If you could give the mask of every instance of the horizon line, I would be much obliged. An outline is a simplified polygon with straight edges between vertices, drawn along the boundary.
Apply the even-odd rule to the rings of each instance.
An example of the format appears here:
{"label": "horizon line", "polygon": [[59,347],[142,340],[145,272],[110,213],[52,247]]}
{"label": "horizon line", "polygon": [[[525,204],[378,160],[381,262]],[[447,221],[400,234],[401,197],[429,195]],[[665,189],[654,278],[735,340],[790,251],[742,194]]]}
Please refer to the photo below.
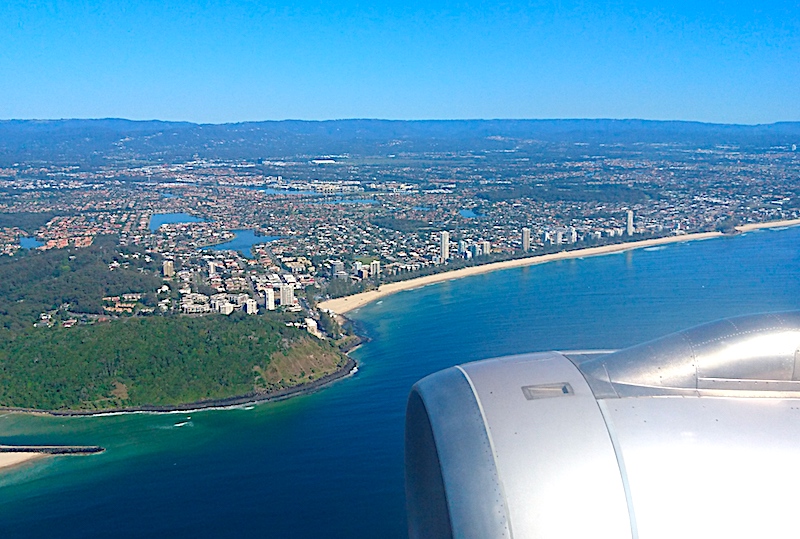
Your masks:
{"label": "horizon line", "polygon": [[138,119],[119,117],[65,117],[63,118],[0,118],[0,123],[22,122],[41,123],[72,122],[84,121],[89,122],[115,121],[137,123],[187,124],[201,126],[219,126],[243,124],[274,123],[315,123],[338,122],[353,122],[357,121],[374,122],[416,123],[431,122],[580,122],[631,122],[654,123],[674,123],[738,127],[760,127],[784,124],[800,124],[800,120],[780,120],[771,122],[753,123],[719,122],[696,120],[674,119],[622,118],[599,117],[567,118],[426,118],[404,119],[369,117],[333,118],[325,119],[307,119],[293,118],[229,121],[223,122],[206,122],[186,120]]}

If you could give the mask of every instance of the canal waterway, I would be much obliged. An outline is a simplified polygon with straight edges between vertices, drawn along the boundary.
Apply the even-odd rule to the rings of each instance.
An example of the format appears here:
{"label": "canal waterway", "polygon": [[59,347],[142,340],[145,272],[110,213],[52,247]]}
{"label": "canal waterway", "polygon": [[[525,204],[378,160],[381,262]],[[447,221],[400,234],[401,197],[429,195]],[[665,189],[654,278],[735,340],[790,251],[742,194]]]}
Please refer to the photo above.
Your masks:
{"label": "canal waterway", "polygon": [[253,230],[244,229],[242,230],[232,230],[235,235],[234,239],[224,243],[213,246],[212,250],[220,251],[227,250],[232,250],[240,252],[245,258],[252,258],[252,246],[267,243],[279,239],[279,236],[257,236]]}
{"label": "canal waterway", "polygon": [[471,219],[483,217],[483,215],[476,213],[474,210],[470,209],[462,209],[458,211],[460,215],[465,218]]}
{"label": "canal waterway", "polygon": [[20,237],[20,246],[25,249],[33,249],[45,245],[41,242],[40,242],[34,238],[30,237]]}
{"label": "canal waterway", "polygon": [[150,219],[149,224],[150,231],[156,232],[160,226],[166,224],[188,223],[197,222],[203,222],[204,220],[186,213],[166,213],[164,214],[153,214]]}

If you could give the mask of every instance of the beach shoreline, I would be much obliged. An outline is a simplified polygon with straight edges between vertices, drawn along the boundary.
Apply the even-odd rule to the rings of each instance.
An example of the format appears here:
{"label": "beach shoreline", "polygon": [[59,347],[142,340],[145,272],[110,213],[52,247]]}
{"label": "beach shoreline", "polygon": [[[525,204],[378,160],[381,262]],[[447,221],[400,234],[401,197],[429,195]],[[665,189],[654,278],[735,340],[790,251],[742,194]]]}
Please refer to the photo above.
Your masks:
{"label": "beach shoreline", "polygon": [[[703,232],[670,236],[564,251],[478,265],[392,283],[382,284],[378,289],[320,302],[318,307],[341,316],[375,301],[393,294],[438,283],[502,270],[536,265],[554,261],[598,256],[663,245],[732,236],[721,232]],[[737,226],[735,234],[743,233],[761,229],[798,226],[800,219],[755,223]]]}
{"label": "beach shoreline", "polygon": [[0,471],[6,471],[23,465],[37,459],[44,458],[44,454],[32,452],[0,452]]}

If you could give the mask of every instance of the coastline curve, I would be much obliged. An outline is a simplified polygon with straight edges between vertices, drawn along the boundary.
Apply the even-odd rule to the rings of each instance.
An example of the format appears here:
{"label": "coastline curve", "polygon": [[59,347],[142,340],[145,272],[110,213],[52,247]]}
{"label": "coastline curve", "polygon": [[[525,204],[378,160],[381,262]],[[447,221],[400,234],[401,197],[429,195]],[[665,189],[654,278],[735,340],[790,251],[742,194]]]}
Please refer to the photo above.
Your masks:
{"label": "coastline curve", "polygon": [[[503,270],[531,266],[561,260],[598,256],[657,246],[725,237],[722,232],[701,232],[697,233],[671,236],[563,251],[479,265],[381,285],[378,289],[339,298],[326,300],[319,303],[318,307],[341,316],[375,301],[398,292],[419,288],[438,283]],[[800,219],[747,224],[736,227],[736,234],[762,229],[796,226],[800,225]]]}
{"label": "coastline curve", "polygon": [[275,391],[260,393],[252,393],[220,399],[213,399],[177,405],[149,405],[98,410],[49,410],[25,408],[0,407],[0,411],[18,413],[23,413],[61,417],[95,417],[107,415],[142,413],[179,413],[236,408],[244,405],[278,401],[301,395],[313,393],[339,380],[349,377],[357,372],[358,364],[354,359],[348,357],[346,364],[336,371],[311,382]]}

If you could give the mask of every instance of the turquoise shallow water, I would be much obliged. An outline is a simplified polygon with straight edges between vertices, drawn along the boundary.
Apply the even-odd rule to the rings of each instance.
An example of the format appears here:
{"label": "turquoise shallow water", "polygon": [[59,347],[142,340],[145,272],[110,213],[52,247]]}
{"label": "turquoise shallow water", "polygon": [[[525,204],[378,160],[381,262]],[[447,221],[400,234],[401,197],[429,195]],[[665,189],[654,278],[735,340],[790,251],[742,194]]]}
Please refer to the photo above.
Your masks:
{"label": "turquoise shallow water", "polygon": [[132,415],[95,418],[47,418],[7,414],[0,417],[0,440],[6,442],[98,444],[109,448],[105,454],[89,457],[61,457],[44,460],[0,476],[0,537],[209,537],[405,537],[402,436],[405,401],[410,386],[422,376],[454,364],[494,356],[537,350],[623,347],[717,318],[762,311],[800,309],[800,228],[697,242],[493,273],[404,292],[363,308],[354,315],[372,341],[353,353],[362,366],[357,374],[315,394],[247,409],[168,415]]}

